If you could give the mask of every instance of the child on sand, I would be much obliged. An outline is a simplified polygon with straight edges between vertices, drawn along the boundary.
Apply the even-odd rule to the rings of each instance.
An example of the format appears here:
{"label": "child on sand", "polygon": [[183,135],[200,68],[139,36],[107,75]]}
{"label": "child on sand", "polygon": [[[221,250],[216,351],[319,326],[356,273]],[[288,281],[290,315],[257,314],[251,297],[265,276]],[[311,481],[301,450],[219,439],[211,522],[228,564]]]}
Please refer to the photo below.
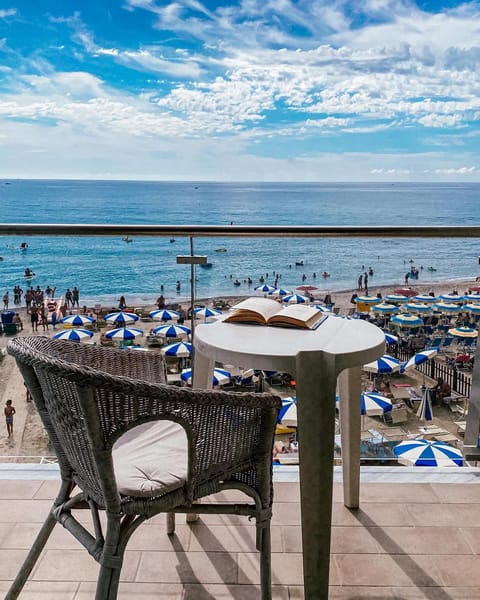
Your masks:
{"label": "child on sand", "polygon": [[8,436],[9,437],[13,436],[13,416],[16,412],[12,404],[12,400],[8,399],[5,406],[4,411]]}

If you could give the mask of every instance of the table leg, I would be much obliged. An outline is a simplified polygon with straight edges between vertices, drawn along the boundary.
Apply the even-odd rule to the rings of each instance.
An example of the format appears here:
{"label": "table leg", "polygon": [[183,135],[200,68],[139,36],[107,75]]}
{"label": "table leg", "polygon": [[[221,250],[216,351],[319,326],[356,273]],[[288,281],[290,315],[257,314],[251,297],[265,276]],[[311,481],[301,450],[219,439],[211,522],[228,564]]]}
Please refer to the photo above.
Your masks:
{"label": "table leg", "polygon": [[340,414],[342,457],[344,504],[350,508],[359,508],[360,463],[360,453],[361,421],[360,413],[361,375],[361,366],[345,370],[341,373],[339,378]]}
{"label": "table leg", "polygon": [[196,348],[194,354],[193,377],[192,387],[198,389],[213,389],[213,379],[212,379],[214,367],[214,361],[201,353]]}
{"label": "table leg", "polygon": [[297,410],[300,444],[299,448],[303,559],[304,573],[304,594],[306,600],[327,600],[328,594],[332,504],[336,377],[334,358],[321,352],[300,352],[296,358]]}

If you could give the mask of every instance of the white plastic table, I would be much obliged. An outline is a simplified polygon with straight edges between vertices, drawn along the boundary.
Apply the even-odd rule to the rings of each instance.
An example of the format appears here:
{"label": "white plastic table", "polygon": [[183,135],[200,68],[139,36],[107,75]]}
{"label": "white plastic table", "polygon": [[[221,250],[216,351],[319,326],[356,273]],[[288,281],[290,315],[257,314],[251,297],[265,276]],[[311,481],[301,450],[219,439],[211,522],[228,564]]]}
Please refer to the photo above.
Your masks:
{"label": "white plastic table", "polygon": [[193,387],[207,389],[212,387],[212,375],[215,361],[247,368],[282,371],[292,374],[296,381],[298,426],[300,433],[300,480],[305,598],[311,600],[328,599],[328,594],[333,477],[336,384],[338,375],[345,370],[340,379],[340,418],[341,422],[344,495],[345,506],[358,509],[359,501],[360,452],[360,420],[361,366],[380,357],[385,351],[385,334],[377,327],[363,320],[353,320],[331,315],[314,331],[285,328],[218,322],[199,325],[196,329],[194,343],[194,374]]}

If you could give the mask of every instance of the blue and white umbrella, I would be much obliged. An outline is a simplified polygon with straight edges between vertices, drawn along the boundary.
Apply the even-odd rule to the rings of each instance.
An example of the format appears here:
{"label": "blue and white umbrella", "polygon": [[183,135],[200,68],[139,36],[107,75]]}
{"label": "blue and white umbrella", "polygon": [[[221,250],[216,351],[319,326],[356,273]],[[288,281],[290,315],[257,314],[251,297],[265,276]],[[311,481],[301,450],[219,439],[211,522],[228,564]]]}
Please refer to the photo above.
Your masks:
{"label": "blue and white umbrella", "polygon": [[376,296],[358,296],[354,299],[356,303],[371,304],[377,304],[377,305],[382,301]]}
{"label": "blue and white umbrella", "polygon": [[255,291],[261,292],[262,293],[269,294],[275,291],[276,288],[265,283],[259,286],[255,287]]}
{"label": "blue and white umbrella", "polygon": [[387,354],[386,354],[376,360],[363,366],[363,370],[374,373],[379,373],[381,374],[397,372],[400,368],[401,361]]}
{"label": "blue and white umbrella", "polygon": [[400,463],[408,465],[433,467],[431,466],[438,466],[442,467],[449,466],[463,466],[463,459],[461,451],[443,442],[439,442],[422,439],[416,440],[409,440],[403,441],[393,448],[394,453]]}
{"label": "blue and white umbrella", "polygon": [[431,313],[432,311],[432,307],[430,304],[417,302],[409,302],[404,305],[404,308],[408,311],[412,313],[418,313],[422,314]]}
{"label": "blue and white umbrella", "polygon": [[394,294],[390,294],[386,295],[384,299],[389,302],[398,303],[405,303],[409,301],[410,300],[409,296],[407,296],[402,294],[398,294],[392,293]]}
{"label": "blue and white umbrella", "polygon": [[383,314],[391,314],[399,312],[399,307],[393,304],[388,303],[384,302],[381,302],[381,303],[374,305],[371,310],[374,312],[377,312]]}
{"label": "blue and white umbrella", "polygon": [[139,319],[139,316],[133,313],[124,312],[120,310],[119,312],[115,312],[107,314],[104,318],[104,320],[110,323],[127,324],[133,323]]}
{"label": "blue and white umbrella", "polygon": [[479,315],[480,313],[480,304],[474,304],[468,303],[463,306],[463,309],[468,311],[474,315]]}
{"label": "blue and white umbrella", "polygon": [[60,323],[67,325],[78,326],[83,327],[81,326],[90,325],[95,323],[95,318],[85,315],[70,315],[60,319]]}
{"label": "blue and white umbrella", "polygon": [[424,363],[432,358],[438,354],[438,349],[426,349],[418,352],[409,359],[402,364],[400,368],[400,373],[402,374],[408,369],[413,368]]}
{"label": "blue and white umbrella", "polygon": [[201,307],[203,308],[198,308],[194,309],[194,312],[195,318],[204,318],[205,320],[210,317],[218,317],[222,315],[222,311],[219,310],[206,307]]}
{"label": "blue and white umbrella", "polygon": [[464,338],[477,338],[479,333],[476,329],[469,327],[457,327],[448,330],[448,334],[455,337]]}
{"label": "blue and white umbrella", "polygon": [[255,374],[255,370],[253,369],[244,369],[236,378],[236,383],[237,383],[241,385],[248,385],[253,384],[253,378]]}
{"label": "blue and white umbrella", "polygon": [[191,331],[190,328],[183,325],[175,325],[163,325],[156,327],[152,330],[152,335],[168,338],[183,338],[189,335]]}
{"label": "blue and white umbrella", "polygon": [[411,327],[418,327],[423,325],[423,319],[415,315],[408,313],[404,313],[393,316],[391,319],[391,323],[397,325],[397,326],[406,328]]}
{"label": "blue and white umbrella", "polygon": [[412,300],[416,302],[427,303],[433,303],[438,301],[438,297],[429,295],[430,294],[420,294],[413,297]]}
{"label": "blue and white umbrella", "polygon": [[464,302],[464,296],[462,295],[448,293],[446,294],[440,294],[439,298],[443,301],[445,302],[452,303],[460,303],[460,304]]}
{"label": "blue and white umbrella", "polygon": [[167,346],[161,349],[161,353],[167,356],[172,356],[180,358],[190,357],[192,350],[192,344],[188,342],[177,342],[179,343],[174,343]]}
{"label": "blue and white umbrella", "polygon": [[385,340],[388,345],[396,345],[398,342],[398,337],[386,332],[385,333]]}
{"label": "blue and white umbrella", "polygon": [[421,421],[429,422],[433,420],[433,412],[431,398],[431,390],[424,386],[422,397],[416,415]]}
{"label": "blue and white umbrella", "polygon": [[105,333],[105,337],[108,339],[119,340],[123,341],[128,340],[132,340],[136,338],[143,335],[143,330],[136,328],[121,327],[119,328],[113,329]]}
{"label": "blue and white umbrella", "polygon": [[282,405],[277,419],[277,423],[281,424],[287,427],[297,427],[297,400],[295,396],[291,397],[282,398]]}
{"label": "blue and white umbrella", "polygon": [[[213,385],[224,385],[230,382],[231,373],[223,369],[215,368],[213,375]],[[192,372],[192,368],[182,370],[181,375],[180,374],[182,380],[189,383],[191,382]]]}
{"label": "blue and white umbrella", "polygon": [[378,393],[371,392],[371,393],[365,392],[361,394],[360,401],[361,414],[364,415],[377,416],[383,414],[392,410],[392,401],[388,398]]}
{"label": "blue and white umbrella", "polygon": [[167,309],[162,309],[156,310],[150,312],[148,316],[152,319],[155,320],[165,321],[176,320],[180,317],[180,313],[176,311]]}
{"label": "blue and white umbrella", "polygon": [[73,328],[68,330],[62,331],[53,335],[54,339],[66,340],[75,341],[80,341],[84,339],[87,339],[93,336],[93,332],[85,329],[77,328],[78,329]]}
{"label": "blue and white umbrella", "polygon": [[282,297],[282,302],[286,304],[294,304],[307,303],[310,301],[308,297],[298,294],[293,294]]}
{"label": "blue and white umbrella", "polygon": [[282,288],[276,288],[278,289],[274,289],[270,294],[277,297],[282,296],[292,295],[293,292],[290,290]]}
{"label": "blue and white umbrella", "polygon": [[462,305],[449,302],[440,302],[432,304],[435,311],[450,314],[461,312],[463,310]]}
{"label": "blue and white umbrella", "polygon": [[472,293],[468,294],[465,294],[464,299],[469,302],[480,302],[480,293]]}

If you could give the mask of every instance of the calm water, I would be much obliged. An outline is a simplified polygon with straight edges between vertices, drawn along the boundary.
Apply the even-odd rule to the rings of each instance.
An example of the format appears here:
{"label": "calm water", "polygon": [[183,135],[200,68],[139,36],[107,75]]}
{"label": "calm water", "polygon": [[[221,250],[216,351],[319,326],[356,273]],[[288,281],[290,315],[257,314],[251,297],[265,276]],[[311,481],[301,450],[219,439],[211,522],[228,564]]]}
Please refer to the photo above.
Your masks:
{"label": "calm water", "polygon": [[[256,184],[65,181],[14,181],[0,181],[1,221],[34,223],[219,224],[330,225],[479,225],[480,184]],[[374,276],[369,279],[372,293],[376,284],[402,284],[411,258],[417,268],[423,267],[419,281],[426,282],[449,278],[476,277],[479,273],[480,243],[475,240],[403,240],[381,239],[328,240],[224,239],[196,238],[195,253],[208,255],[212,269],[197,268],[197,297],[249,294],[262,274],[272,284],[274,272],[281,274],[280,284],[290,289],[301,284],[304,273],[307,282],[329,291],[354,288],[362,266],[374,268]],[[161,283],[167,298],[184,298],[189,294],[189,266],[176,264],[176,255],[190,252],[188,238],[177,238],[174,244],[163,238],[135,238],[131,244],[117,238],[5,237],[0,239],[0,288],[11,289],[16,283],[27,289],[23,274],[27,266],[37,274],[31,285],[55,285],[62,295],[68,287],[78,286],[84,303],[99,301],[109,305],[123,293],[128,303],[151,302],[158,296]],[[29,242],[28,250],[22,252],[19,248],[21,241]],[[217,247],[227,247],[227,253],[215,253]],[[182,285],[180,294],[174,289],[177,279]],[[243,283],[238,288],[232,284],[237,277]],[[320,275],[325,271],[331,274],[326,280]],[[304,266],[294,266],[298,260],[304,260]],[[252,277],[253,286],[243,281]]]}

